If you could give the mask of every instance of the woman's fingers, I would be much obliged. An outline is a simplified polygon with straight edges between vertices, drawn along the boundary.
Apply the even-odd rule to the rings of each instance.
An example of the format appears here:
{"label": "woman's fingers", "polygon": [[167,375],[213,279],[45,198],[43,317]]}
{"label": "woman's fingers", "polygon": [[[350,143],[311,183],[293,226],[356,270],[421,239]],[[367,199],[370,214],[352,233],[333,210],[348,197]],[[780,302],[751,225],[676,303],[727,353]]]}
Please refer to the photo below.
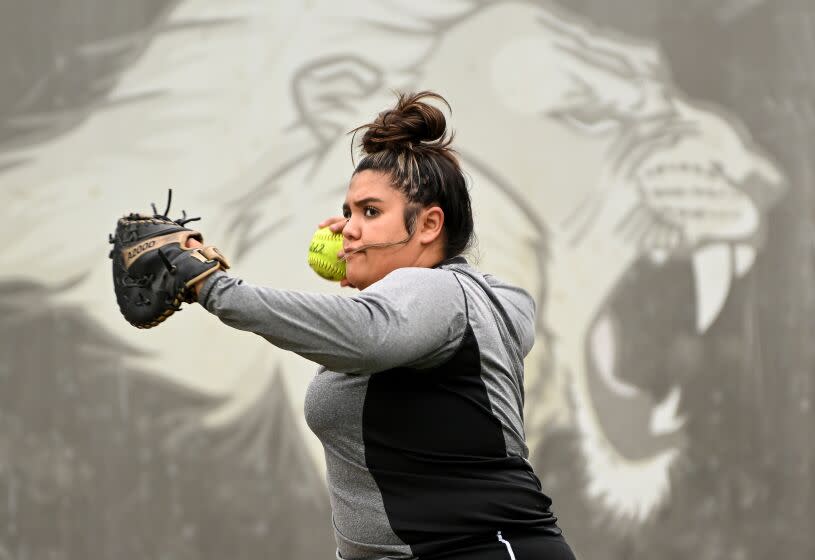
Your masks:
{"label": "woman's fingers", "polygon": [[332,216],[321,221],[318,225],[319,228],[326,227],[337,222],[345,221],[345,218],[342,216]]}
{"label": "woman's fingers", "polygon": [[320,228],[329,227],[332,232],[336,233],[340,232],[343,228],[347,220],[342,216],[334,216],[324,220],[318,224],[318,229]]}

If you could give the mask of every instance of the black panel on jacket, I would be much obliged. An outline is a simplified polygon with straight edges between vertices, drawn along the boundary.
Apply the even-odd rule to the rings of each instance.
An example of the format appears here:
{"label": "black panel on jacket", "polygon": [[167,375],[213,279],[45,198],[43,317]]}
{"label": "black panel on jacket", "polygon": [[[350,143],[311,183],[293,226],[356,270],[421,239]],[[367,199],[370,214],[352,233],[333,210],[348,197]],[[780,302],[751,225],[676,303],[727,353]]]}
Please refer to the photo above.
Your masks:
{"label": "black panel on jacket", "polygon": [[475,538],[493,538],[498,529],[534,530],[559,535],[554,516],[549,511],[551,500],[542,492],[537,478],[524,458],[507,455],[501,424],[492,411],[481,371],[479,346],[469,324],[456,355],[443,365],[430,369],[396,368],[375,374],[370,378],[363,410],[363,435],[366,464],[380,489],[385,509],[394,532],[419,555],[439,552]]}

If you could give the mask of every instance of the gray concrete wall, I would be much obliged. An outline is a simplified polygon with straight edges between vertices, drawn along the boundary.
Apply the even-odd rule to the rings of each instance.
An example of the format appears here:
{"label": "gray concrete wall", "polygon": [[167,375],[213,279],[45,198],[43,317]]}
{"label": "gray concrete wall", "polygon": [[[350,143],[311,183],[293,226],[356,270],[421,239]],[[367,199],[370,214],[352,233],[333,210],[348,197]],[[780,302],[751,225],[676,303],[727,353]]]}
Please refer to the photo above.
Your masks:
{"label": "gray concrete wall", "polygon": [[234,260],[233,273],[257,284],[348,294],[314,275],[304,263],[308,240],[320,219],[338,213],[352,168],[349,131],[392,103],[392,90],[434,89],[449,99],[460,155],[472,188],[479,246],[470,256],[481,267],[529,289],[539,302],[539,339],[527,360],[526,421],[531,457],[568,538],[581,559],[712,559],[807,558],[815,555],[813,471],[815,185],[813,179],[815,7],[804,0],[482,2],[268,1],[70,0],[0,4],[0,319],[0,559],[71,558],[332,558],[333,546],[320,445],[304,425],[301,401],[315,365],[226,327],[197,307],[189,307],[156,330],[136,331],[121,319],[111,291],[107,237],[120,213],[163,205],[168,187],[174,188],[175,210],[203,216],[199,230]]}

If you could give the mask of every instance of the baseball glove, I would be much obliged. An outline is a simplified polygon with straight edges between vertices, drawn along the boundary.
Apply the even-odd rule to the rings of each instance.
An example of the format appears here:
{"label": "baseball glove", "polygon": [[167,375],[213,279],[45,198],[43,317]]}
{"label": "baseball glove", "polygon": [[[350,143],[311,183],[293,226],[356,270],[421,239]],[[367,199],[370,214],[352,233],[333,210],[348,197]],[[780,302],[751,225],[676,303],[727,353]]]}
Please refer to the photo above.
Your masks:
{"label": "baseball glove", "polygon": [[168,217],[172,195],[170,189],[166,211],[160,215],[152,203],[153,215],[131,213],[119,219],[114,233],[108,237],[113,246],[109,256],[112,260],[113,284],[120,311],[127,321],[139,328],[150,328],[156,326],[181,309],[181,302],[192,303],[196,301],[193,285],[220,269],[229,269],[228,261],[213,245],[190,249],[186,247],[187,240],[192,237],[203,244],[202,233],[187,228],[185,224],[201,218],[188,218],[184,210],[180,219],[173,220]]}

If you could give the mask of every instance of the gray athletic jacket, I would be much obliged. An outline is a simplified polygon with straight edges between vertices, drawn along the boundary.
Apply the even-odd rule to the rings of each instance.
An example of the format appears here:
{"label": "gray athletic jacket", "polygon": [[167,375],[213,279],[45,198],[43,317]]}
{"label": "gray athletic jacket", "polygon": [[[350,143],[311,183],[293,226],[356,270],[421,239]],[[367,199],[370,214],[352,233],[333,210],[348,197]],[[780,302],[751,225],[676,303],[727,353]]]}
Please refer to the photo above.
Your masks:
{"label": "gray athletic jacket", "polygon": [[424,558],[482,539],[494,539],[497,531],[561,534],[547,498],[527,459],[523,427],[523,360],[534,341],[535,305],[528,293],[472,268],[459,256],[432,268],[401,268],[353,296],[327,295],[253,286],[219,272],[206,281],[199,298],[204,307],[232,327],[256,333],[278,347],[293,351],[320,365],[306,395],[306,421],[324,445],[338,559]]}

